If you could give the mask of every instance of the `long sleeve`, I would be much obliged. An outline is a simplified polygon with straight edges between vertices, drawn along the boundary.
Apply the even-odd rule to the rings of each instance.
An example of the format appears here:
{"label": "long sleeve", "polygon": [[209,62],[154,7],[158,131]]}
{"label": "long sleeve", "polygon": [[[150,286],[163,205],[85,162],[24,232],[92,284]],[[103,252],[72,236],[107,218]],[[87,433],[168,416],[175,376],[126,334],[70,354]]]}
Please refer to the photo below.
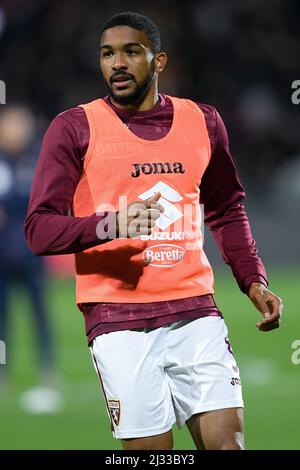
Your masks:
{"label": "long sleeve", "polygon": [[240,288],[243,292],[247,292],[251,282],[260,282],[268,286],[267,276],[264,266],[258,255],[255,241],[252,236],[249,221],[243,204],[245,193],[238,176],[236,168],[230,154],[228,138],[225,126],[220,116],[213,107],[205,107],[204,112],[208,126],[212,147],[212,157],[200,184],[200,202],[204,204],[205,223],[210,229],[220,250],[225,263],[230,266]]}
{"label": "long sleeve", "polygon": [[100,241],[96,233],[97,224],[102,220],[106,222],[114,217],[114,213],[93,214],[87,217],[72,217],[68,215],[72,204],[74,193],[82,172],[82,163],[88,142],[88,126],[86,117],[82,108],[74,108],[59,115],[53,120],[44,137],[33,182],[27,216],[24,225],[24,229],[27,242],[31,251],[37,255],[44,255],[76,253],[110,240],[108,239]]}

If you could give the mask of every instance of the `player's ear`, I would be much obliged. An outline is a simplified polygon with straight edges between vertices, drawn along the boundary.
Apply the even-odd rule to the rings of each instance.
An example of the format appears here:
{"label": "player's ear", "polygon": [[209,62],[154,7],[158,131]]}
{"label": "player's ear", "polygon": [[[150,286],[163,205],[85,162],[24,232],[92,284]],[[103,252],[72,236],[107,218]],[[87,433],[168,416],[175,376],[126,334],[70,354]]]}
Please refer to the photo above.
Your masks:
{"label": "player's ear", "polygon": [[161,73],[163,70],[167,62],[167,56],[165,52],[161,52],[157,54],[156,54],[154,59],[155,61],[155,68],[156,72]]}

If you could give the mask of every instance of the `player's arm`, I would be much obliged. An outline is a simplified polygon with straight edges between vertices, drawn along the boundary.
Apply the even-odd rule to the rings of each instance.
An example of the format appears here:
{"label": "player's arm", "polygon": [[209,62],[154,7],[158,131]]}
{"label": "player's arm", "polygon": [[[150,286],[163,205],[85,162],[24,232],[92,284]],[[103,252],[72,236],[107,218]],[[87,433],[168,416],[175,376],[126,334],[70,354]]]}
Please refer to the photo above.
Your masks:
{"label": "player's arm", "polygon": [[69,214],[75,190],[82,173],[83,151],[78,133],[68,118],[73,117],[78,119],[77,126],[81,125],[80,119],[86,119],[84,115],[78,113],[78,107],[58,116],[53,120],[44,137],[33,182],[28,211],[24,226],[25,235],[31,251],[37,255],[45,255],[75,253],[105,242],[110,241],[110,239],[99,240],[96,232],[97,224],[103,220],[108,223],[111,216],[110,224],[114,223],[115,213],[93,214],[87,217],[71,217]]}
{"label": "player's arm", "polygon": [[163,208],[157,201],[160,193],[143,202],[135,201],[121,211],[99,213],[86,217],[70,217],[69,213],[76,188],[82,173],[84,156],[88,145],[88,125],[84,111],[80,108],[75,108],[58,116],[54,119],[45,135],[41,149],[32,187],[28,211],[24,226],[26,238],[31,251],[37,255],[45,255],[75,253],[109,241],[114,238],[121,237],[133,237],[150,234],[153,227]]}
{"label": "player's arm", "polygon": [[[258,255],[255,241],[252,236],[249,221],[243,204],[245,193],[238,176],[236,168],[229,151],[228,135],[224,123],[216,110],[208,109],[205,111],[212,147],[212,156],[209,164],[203,176],[200,188],[201,201],[204,205],[205,222],[209,227],[220,249],[224,260],[231,268],[241,290],[246,293],[263,316],[263,321],[257,323],[257,327],[263,331],[265,331],[279,327],[279,319],[282,309],[281,299],[266,288],[268,284],[267,275],[263,264]],[[212,112],[214,113],[216,119],[213,119]]]}

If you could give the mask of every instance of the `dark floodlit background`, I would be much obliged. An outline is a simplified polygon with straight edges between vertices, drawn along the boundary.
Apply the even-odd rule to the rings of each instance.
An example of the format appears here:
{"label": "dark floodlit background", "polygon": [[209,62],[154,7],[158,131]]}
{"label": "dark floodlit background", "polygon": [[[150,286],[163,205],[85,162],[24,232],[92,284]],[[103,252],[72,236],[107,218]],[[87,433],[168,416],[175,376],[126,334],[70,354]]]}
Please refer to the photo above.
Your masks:
{"label": "dark floodlit background", "polygon": [[[30,152],[17,168],[21,183],[14,189],[24,188],[22,202],[27,201],[30,180],[38,152],[40,139],[52,118],[61,111],[104,95],[106,90],[99,72],[99,29],[108,17],[120,11],[136,11],[151,17],[161,30],[163,48],[168,53],[169,61],[160,81],[162,91],[172,95],[193,99],[214,105],[223,117],[229,133],[231,150],[247,193],[246,207],[261,256],[268,269],[271,289],[284,298],[285,314],[281,330],[264,334],[256,331],[255,324],[259,316],[244,295],[239,292],[229,269],[225,267],[209,235],[206,230],[206,251],[216,271],[216,298],[229,326],[231,340],[240,366],[246,405],[246,446],[252,449],[300,449],[298,424],[300,384],[300,357],[296,349],[300,334],[298,297],[300,276],[299,232],[300,228],[300,105],[292,103],[292,82],[300,79],[300,37],[299,30],[300,4],[295,0],[216,0],[144,2],[113,0],[105,1],[59,0],[2,0],[0,8],[0,79],[6,83],[7,105],[22,105],[36,133]],[[119,441],[112,439],[107,416],[84,336],[83,321],[75,303],[72,275],[72,258],[64,257],[43,260],[48,272],[44,282],[48,326],[42,337],[36,335],[36,324],[26,286],[17,272],[11,284],[9,310],[10,331],[5,365],[0,363],[0,449],[103,449],[120,448]],[[3,226],[18,212],[20,221],[25,208],[6,205],[8,194],[6,157],[0,140],[0,264],[5,262],[6,242]],[[179,432],[175,429],[175,448],[180,449],[193,449],[192,441],[185,429]],[[1,306],[4,310],[4,295],[0,277]],[[0,105],[0,119],[7,106]]]}

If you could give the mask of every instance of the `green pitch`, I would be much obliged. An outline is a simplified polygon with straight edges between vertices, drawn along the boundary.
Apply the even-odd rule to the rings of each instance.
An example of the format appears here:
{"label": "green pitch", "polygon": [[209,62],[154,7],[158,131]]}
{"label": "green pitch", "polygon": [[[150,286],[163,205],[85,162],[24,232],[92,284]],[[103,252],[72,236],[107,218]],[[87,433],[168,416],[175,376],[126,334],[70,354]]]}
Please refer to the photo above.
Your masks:
{"label": "green pitch", "polygon": [[[48,305],[56,340],[56,353],[61,389],[65,402],[63,410],[53,415],[31,415],[22,410],[19,404],[20,395],[29,388],[37,385],[37,368],[35,340],[32,334],[32,322],[27,298],[20,288],[12,292],[13,356],[6,359],[11,363],[12,375],[11,382],[4,387],[0,385],[0,449],[121,449],[120,442],[112,437],[97,377],[92,365],[85,338],[83,320],[80,313],[74,305],[74,287],[72,282],[56,281],[48,282]],[[216,274],[216,299],[228,325],[231,342],[241,370],[246,408],[246,448],[251,449],[300,449],[299,430],[300,402],[300,365],[294,365],[291,360],[293,350],[291,346],[294,340],[300,339],[298,290],[300,283],[300,271],[286,269],[270,271],[271,289],[284,299],[285,311],[281,329],[270,333],[259,333],[254,324],[260,317],[246,297],[240,293],[229,271]],[[195,449],[186,429],[179,431],[174,427],[175,449]]]}

